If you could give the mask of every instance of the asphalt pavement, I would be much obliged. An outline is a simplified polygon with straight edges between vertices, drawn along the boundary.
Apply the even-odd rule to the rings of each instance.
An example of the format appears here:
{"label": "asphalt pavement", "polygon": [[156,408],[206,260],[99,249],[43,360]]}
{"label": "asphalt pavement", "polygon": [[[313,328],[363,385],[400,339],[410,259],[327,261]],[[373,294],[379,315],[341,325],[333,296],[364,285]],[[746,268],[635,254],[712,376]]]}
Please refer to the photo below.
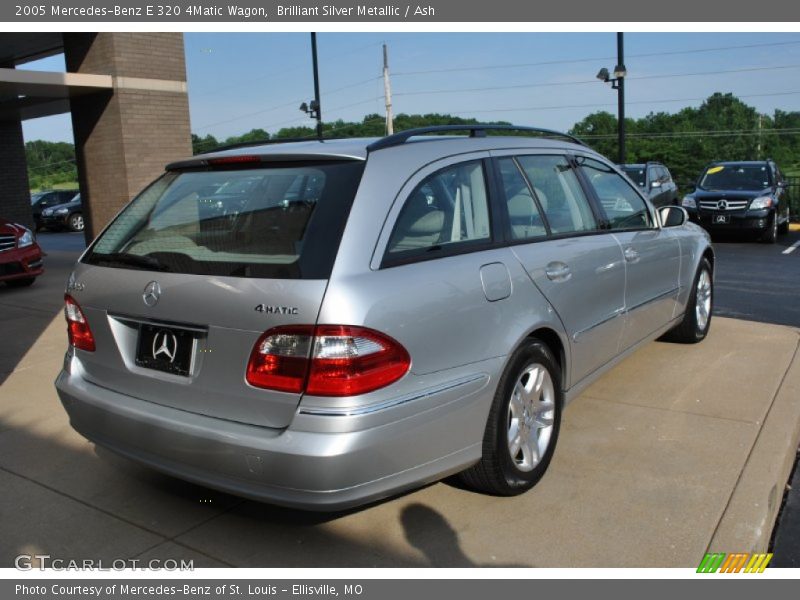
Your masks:
{"label": "asphalt pavement", "polygon": [[714,237],[713,241],[716,254],[714,314],[719,316],[800,327],[800,231],[793,231],[786,235],[779,236],[777,244],[768,244],[727,237]]}

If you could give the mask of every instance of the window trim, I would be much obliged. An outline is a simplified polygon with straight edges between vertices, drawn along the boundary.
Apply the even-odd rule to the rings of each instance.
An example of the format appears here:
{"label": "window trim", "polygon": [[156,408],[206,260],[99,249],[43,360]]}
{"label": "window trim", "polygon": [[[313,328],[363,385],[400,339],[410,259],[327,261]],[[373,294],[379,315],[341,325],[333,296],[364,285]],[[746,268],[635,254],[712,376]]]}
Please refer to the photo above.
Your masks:
{"label": "window trim", "polygon": [[[572,154],[575,164],[575,169],[583,185],[586,194],[590,198],[595,210],[600,212],[602,216],[599,218],[602,223],[602,227],[604,231],[613,233],[618,232],[630,232],[660,230],[661,227],[655,211],[654,207],[646,196],[639,190],[632,186],[626,181],[626,177],[612,164],[601,157],[584,154]],[[607,214],[604,209],[597,193],[583,169],[581,164],[577,159],[581,157],[585,159],[594,160],[608,167],[621,178],[626,185],[643,201],[650,217],[651,225],[646,227],[612,228]]]}
{"label": "window trim", "polygon": [[[391,225],[391,229],[387,237],[381,260],[378,268],[383,269],[459,255],[495,248],[501,245],[501,240],[498,236],[498,225],[495,210],[495,206],[493,185],[494,174],[490,173],[489,158],[484,155],[464,160],[452,162],[430,172],[421,177],[404,195],[401,205]],[[398,220],[410,197],[418,188],[431,178],[449,169],[456,168],[469,163],[480,163],[484,184],[489,222],[489,238],[482,238],[471,240],[465,240],[441,246],[439,251],[431,252],[430,248],[418,250],[404,251],[398,256],[391,256],[388,250],[388,245],[394,233]]]}

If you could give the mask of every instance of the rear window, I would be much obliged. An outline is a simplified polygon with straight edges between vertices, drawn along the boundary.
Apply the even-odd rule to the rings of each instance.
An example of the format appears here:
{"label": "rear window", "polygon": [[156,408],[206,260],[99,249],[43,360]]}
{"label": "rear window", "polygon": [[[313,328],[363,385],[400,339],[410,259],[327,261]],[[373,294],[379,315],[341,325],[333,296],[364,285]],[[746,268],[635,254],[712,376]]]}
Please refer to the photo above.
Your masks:
{"label": "rear window", "polygon": [[635,183],[640,187],[644,187],[646,184],[646,172],[644,168],[636,167],[629,167],[627,166],[622,169],[628,177]]}
{"label": "rear window", "polygon": [[276,164],[257,168],[169,172],[156,181],[129,204],[93,245],[83,262],[96,265],[190,274],[291,279],[324,279],[329,277],[344,227],[364,166],[361,161],[333,162]]}

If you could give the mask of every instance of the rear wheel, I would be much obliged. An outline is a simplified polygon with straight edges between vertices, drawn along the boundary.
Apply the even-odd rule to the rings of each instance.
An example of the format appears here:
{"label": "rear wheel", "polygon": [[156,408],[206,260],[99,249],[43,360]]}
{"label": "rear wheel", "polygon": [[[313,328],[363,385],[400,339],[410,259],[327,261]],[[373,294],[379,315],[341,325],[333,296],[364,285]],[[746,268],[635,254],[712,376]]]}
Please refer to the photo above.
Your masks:
{"label": "rear wheel", "polygon": [[69,217],[68,224],[69,229],[74,232],[78,232],[83,231],[84,227],[84,221],[83,217],[81,213],[74,213]]}
{"label": "rear wheel", "polygon": [[481,460],[459,475],[465,484],[476,490],[492,494],[507,496],[520,494],[534,486],[545,473],[553,456],[559,432],[562,405],[561,370],[547,346],[539,340],[531,340],[515,352],[498,384],[485,429]]}
{"label": "rear wheel", "polygon": [[9,287],[19,288],[23,287],[27,287],[31,285],[35,282],[35,276],[30,278],[26,278],[10,280],[6,282]]}
{"label": "rear wheel", "polygon": [[712,317],[713,297],[713,273],[709,260],[703,257],[698,270],[693,285],[690,298],[683,319],[679,325],[665,334],[662,338],[663,340],[681,343],[696,343],[702,341],[707,335]]}

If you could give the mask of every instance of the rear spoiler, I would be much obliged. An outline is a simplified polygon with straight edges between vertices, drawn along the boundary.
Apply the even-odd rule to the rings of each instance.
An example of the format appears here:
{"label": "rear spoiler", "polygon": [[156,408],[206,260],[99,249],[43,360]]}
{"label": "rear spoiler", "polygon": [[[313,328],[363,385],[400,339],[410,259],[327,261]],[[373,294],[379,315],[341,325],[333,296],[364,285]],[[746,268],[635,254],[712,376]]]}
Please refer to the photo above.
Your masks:
{"label": "rear spoiler", "polygon": [[170,163],[166,166],[166,171],[174,171],[192,169],[205,169],[219,167],[252,167],[262,163],[275,163],[327,161],[364,161],[365,158],[340,154],[308,153],[297,154],[287,153],[271,154],[231,154],[199,156]]}

